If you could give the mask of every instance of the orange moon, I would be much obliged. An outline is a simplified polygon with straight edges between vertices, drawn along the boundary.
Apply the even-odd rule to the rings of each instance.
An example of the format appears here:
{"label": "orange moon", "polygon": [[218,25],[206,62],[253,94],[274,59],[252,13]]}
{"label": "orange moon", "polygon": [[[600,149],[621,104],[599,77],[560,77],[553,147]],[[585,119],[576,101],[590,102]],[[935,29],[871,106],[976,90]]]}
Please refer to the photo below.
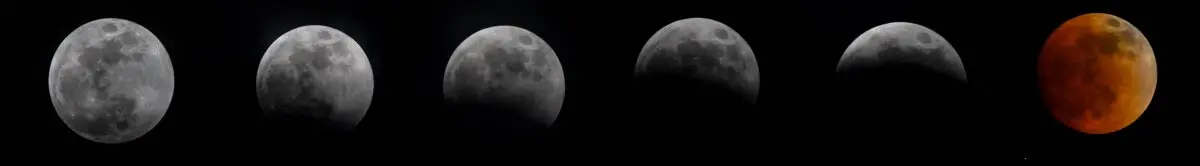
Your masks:
{"label": "orange moon", "polygon": [[1072,18],[1056,29],[1045,43],[1038,61],[1038,75],[1046,106],[1059,121],[1073,129],[1088,134],[1108,134],[1122,129],[1133,123],[1148,107],[1156,87],[1157,71],[1155,56],[1148,41],[1142,33],[1130,23],[1120,18],[1109,14],[1091,13]]}

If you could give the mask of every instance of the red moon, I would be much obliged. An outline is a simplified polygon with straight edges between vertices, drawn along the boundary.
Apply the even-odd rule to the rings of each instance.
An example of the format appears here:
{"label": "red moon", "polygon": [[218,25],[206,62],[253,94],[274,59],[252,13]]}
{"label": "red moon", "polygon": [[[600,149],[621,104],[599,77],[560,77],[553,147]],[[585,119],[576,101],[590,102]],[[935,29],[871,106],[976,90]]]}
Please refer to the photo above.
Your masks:
{"label": "red moon", "polygon": [[1072,18],[1056,29],[1045,43],[1038,62],[1038,75],[1045,103],[1056,119],[1067,126],[1081,132],[1088,134],[1108,134],[1122,129],[1133,123],[1148,107],[1156,87],[1157,71],[1155,56],[1147,40],[1140,31],[1127,21],[1109,14],[1091,13]]}

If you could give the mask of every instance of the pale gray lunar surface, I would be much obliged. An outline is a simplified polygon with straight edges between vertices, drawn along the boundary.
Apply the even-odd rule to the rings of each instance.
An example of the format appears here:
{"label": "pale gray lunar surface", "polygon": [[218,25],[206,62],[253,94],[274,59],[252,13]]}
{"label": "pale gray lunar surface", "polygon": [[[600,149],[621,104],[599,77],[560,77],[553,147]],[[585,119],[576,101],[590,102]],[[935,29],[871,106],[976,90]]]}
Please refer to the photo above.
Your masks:
{"label": "pale gray lunar surface", "polygon": [[372,101],[374,84],[373,72],[366,54],[356,41],[346,34],[331,27],[316,25],[309,25],[292,29],[275,40],[269,47],[261,59],[257,73],[256,88],[260,107],[269,118],[305,121],[304,126],[294,126],[347,131],[352,130],[365,116]]}
{"label": "pale gray lunar surface", "polygon": [[676,73],[711,81],[723,83],[739,93],[751,102],[756,102],[759,90],[760,79],[758,65],[754,53],[744,38],[730,27],[714,20],[703,18],[688,18],[671,23],[657,31],[643,47],[637,59],[635,73],[639,75],[654,72]]}
{"label": "pale gray lunar surface", "polygon": [[49,87],[51,99],[59,115],[67,125],[79,135],[94,142],[114,144],[132,141],[144,135],[156,126],[166,112],[171,101],[174,85],[173,69],[168,55],[163,45],[150,31],[138,24],[122,19],[106,18],[92,21],[77,28],[66,37],[56,51],[50,66],[49,79]]}
{"label": "pale gray lunar surface", "polygon": [[967,78],[965,69],[961,59],[955,49],[941,36],[930,29],[920,25],[904,22],[893,22],[874,27],[865,32],[855,39],[845,51],[838,64],[837,71],[842,71],[857,68],[868,68],[891,63],[909,63],[924,66],[934,71],[938,71],[965,82]]}
{"label": "pale gray lunar surface", "polygon": [[447,100],[453,102],[465,102],[501,105],[520,112],[515,114],[549,127],[556,120],[565,99],[565,79],[560,62],[555,53],[545,41],[530,31],[515,26],[494,26],[476,32],[463,41],[452,54],[445,71],[443,81],[443,92]]}

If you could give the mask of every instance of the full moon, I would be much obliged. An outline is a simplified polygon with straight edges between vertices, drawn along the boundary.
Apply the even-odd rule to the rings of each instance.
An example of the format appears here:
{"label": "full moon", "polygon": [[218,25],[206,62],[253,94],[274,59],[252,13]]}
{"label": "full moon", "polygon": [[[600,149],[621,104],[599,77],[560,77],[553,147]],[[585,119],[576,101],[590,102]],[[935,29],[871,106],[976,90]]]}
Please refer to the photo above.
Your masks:
{"label": "full moon", "polygon": [[1148,41],[1139,30],[1127,21],[1112,15],[1096,13],[1091,13],[1072,18],[1063,24],[1052,33],[1044,46],[1038,61],[1038,75],[1045,103],[1056,118],[1066,126],[1087,134],[1104,134],[1117,131],[1131,124],[1143,113],[1150,103],[1156,87],[1157,73],[1155,56]]}
{"label": "full moon", "polygon": [[446,67],[443,80],[443,94],[449,104],[465,106],[476,106],[487,109],[477,114],[498,115],[486,118],[503,118],[515,123],[528,123],[534,126],[548,127],[556,120],[564,101],[566,87],[562,67],[555,53],[545,41],[530,31],[515,26],[494,26],[476,32],[463,41],[453,53]]}
{"label": "full moon", "polygon": [[173,68],[168,55],[162,43],[149,31],[140,25],[130,21],[116,18],[106,18],[89,22],[77,28],[66,37],[56,51],[50,66],[49,79],[49,90],[52,101],[59,115],[67,125],[79,135],[95,142],[113,144],[127,142],[139,138],[154,128],[168,109],[174,88]]}
{"label": "full moon", "polygon": [[658,30],[643,47],[636,62],[635,74],[641,76],[653,74],[667,74],[693,78],[719,84],[737,93],[749,103],[755,103],[758,97],[759,85],[759,69],[754,54],[742,36],[727,25],[707,18],[688,18],[673,22]]}
{"label": "full moon", "polygon": [[266,116],[278,125],[299,125],[294,127],[336,131],[348,131],[354,129],[365,115],[371,103],[374,87],[373,72],[367,56],[357,42],[345,33],[331,27],[316,25],[309,25],[292,29],[275,40],[263,56],[258,67],[256,83],[259,104]]}
{"label": "full moon", "polygon": [[966,71],[956,50],[941,36],[930,29],[920,25],[906,22],[894,22],[873,27],[856,38],[845,51],[839,61],[837,68],[839,72],[857,68],[870,68],[893,63],[912,64],[922,66],[930,70],[940,72],[964,82],[967,81]]}

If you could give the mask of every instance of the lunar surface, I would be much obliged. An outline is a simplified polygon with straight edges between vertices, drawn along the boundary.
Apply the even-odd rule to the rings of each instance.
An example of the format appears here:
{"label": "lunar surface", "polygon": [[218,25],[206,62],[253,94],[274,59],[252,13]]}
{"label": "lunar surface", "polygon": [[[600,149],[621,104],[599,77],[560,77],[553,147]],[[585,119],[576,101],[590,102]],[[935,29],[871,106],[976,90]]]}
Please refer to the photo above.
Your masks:
{"label": "lunar surface", "polygon": [[[947,40],[927,27],[907,22],[892,22],[873,27],[860,35],[844,50],[836,69],[836,81],[832,87],[838,92],[832,95],[836,111],[830,117],[841,123],[838,132],[847,151],[863,157],[866,163],[886,161],[922,161],[928,158],[965,158],[962,152],[978,148],[964,143],[981,141],[979,128],[987,123],[975,117],[990,116],[986,112],[970,111],[975,102],[967,82],[967,75],[960,56]],[[914,149],[920,149],[921,153],[912,153]]]}
{"label": "lunar surface", "polygon": [[759,89],[759,69],[753,52],[742,36],[725,24],[707,18],[688,18],[671,23],[657,31],[643,47],[636,62],[635,74],[641,76],[652,74],[666,74],[693,78],[720,84],[737,93],[744,99],[751,103],[756,102]]}
{"label": "lunar surface", "polygon": [[112,144],[127,142],[139,138],[154,128],[166,112],[170,103],[174,87],[173,69],[168,55],[163,45],[150,31],[138,24],[127,20],[112,18],[93,20],[77,28],[66,37],[56,51],[50,66],[49,79],[49,88],[52,101],[59,115],[69,127],[79,135],[95,142]]}
{"label": "lunar surface", "polygon": [[318,25],[310,25],[293,29],[281,36],[272,43],[261,60],[257,74],[256,84],[259,103],[266,116],[278,125],[299,125],[294,127],[311,128],[323,130],[328,129],[334,131],[348,131],[353,129],[365,115],[371,103],[374,85],[372,68],[362,48],[351,37],[336,29]]}
{"label": "lunar surface", "polygon": [[446,67],[443,80],[443,93],[447,101],[452,104],[481,106],[488,109],[485,113],[491,115],[503,115],[490,118],[510,118],[522,123],[530,123],[536,126],[548,127],[555,121],[563,104],[565,93],[565,79],[562,67],[555,53],[545,41],[530,31],[515,26],[494,26],[476,32],[463,41],[453,53]]}
{"label": "lunar surface", "polygon": [[1045,44],[1039,59],[1038,74],[1046,105],[1060,122],[1078,131],[1089,134],[1104,134],[1117,131],[1131,124],[1143,113],[1150,103],[1156,87],[1157,73],[1155,56],[1148,41],[1138,29],[1128,22],[1113,15],[1094,13],[1083,15],[1070,19],[1053,32]]}
{"label": "lunar surface", "polygon": [[837,68],[838,72],[856,68],[869,68],[894,63],[913,64],[923,66],[931,70],[941,72],[965,82],[967,78],[964,66],[956,50],[941,36],[930,29],[920,25],[904,22],[894,22],[873,27],[856,38],[845,51],[839,61]]}

